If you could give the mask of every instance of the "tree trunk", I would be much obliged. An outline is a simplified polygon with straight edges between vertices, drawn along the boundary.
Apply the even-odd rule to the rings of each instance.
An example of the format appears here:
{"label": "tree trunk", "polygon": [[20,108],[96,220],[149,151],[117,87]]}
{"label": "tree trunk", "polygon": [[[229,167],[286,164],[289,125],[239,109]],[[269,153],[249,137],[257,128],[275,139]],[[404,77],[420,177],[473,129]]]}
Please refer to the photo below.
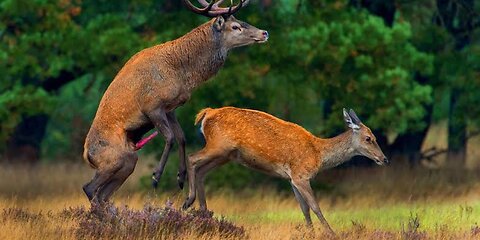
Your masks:
{"label": "tree trunk", "polygon": [[458,102],[458,98],[460,97],[461,91],[453,89],[451,93],[450,100],[449,118],[448,125],[448,140],[447,165],[452,166],[464,166],[466,159],[466,144],[467,139],[466,132],[467,125],[466,120],[463,116],[461,108]]}
{"label": "tree trunk", "polygon": [[415,167],[420,163],[421,157],[421,148],[424,140],[428,131],[426,127],[423,131],[411,133],[408,133],[398,136],[392,144],[388,148],[388,153],[391,160],[392,164],[396,164],[407,165],[410,167]]}
{"label": "tree trunk", "polygon": [[[5,152],[5,161],[12,163],[35,163],[39,161],[41,154],[41,143],[45,134],[46,128],[50,117],[46,114],[37,114],[39,115],[27,116],[23,116],[22,120],[16,128],[13,134],[7,142],[7,146]],[[58,76],[46,79],[47,80],[41,82],[38,87],[42,88],[51,94],[56,94],[60,89],[62,87],[73,80],[83,72],[79,68],[75,68],[70,71],[62,71]]]}
{"label": "tree trunk", "polygon": [[352,6],[359,8],[363,8],[367,9],[370,13],[380,17],[384,20],[385,25],[389,26],[389,27],[393,26],[395,14],[396,10],[395,1],[375,0],[350,0],[349,3]]}
{"label": "tree trunk", "polygon": [[[413,167],[417,166],[420,162],[421,158],[421,149],[425,138],[428,132],[428,125],[429,127],[431,122],[433,111],[433,104],[429,104],[424,106],[426,113],[420,121],[426,123],[427,127],[420,131],[414,132],[408,132],[404,134],[398,136],[392,144],[388,147],[391,160],[393,164],[400,163],[406,163],[409,167]],[[426,84],[431,80],[427,77],[422,76],[416,72],[415,79],[418,83],[422,84]]]}
{"label": "tree trunk", "polygon": [[[455,39],[455,50],[460,51],[471,43],[471,33],[478,26],[475,21],[477,20],[476,14],[473,14],[474,4],[474,0],[465,0],[458,2],[450,0],[437,0],[438,15],[436,20],[438,25],[445,27]],[[453,167],[464,167],[466,160],[467,130],[467,120],[460,106],[459,99],[466,89],[461,89],[452,85],[451,90],[449,113],[448,130],[448,142],[447,165]]]}
{"label": "tree trunk", "polygon": [[42,140],[45,134],[46,127],[48,122],[48,115],[35,115],[37,116],[24,117],[22,121],[16,128],[13,134],[9,140],[8,139],[5,155],[6,161],[10,163],[35,163],[39,161],[41,153],[40,148]]}

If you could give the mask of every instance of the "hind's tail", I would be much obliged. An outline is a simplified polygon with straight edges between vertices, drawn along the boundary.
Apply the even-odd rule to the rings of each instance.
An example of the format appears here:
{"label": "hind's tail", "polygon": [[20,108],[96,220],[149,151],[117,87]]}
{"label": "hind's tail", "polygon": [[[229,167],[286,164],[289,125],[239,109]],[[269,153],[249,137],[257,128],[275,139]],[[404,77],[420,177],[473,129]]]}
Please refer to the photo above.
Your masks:
{"label": "hind's tail", "polygon": [[195,121],[195,125],[196,125],[204,118],[208,111],[212,110],[212,108],[205,108],[201,110],[196,116]]}

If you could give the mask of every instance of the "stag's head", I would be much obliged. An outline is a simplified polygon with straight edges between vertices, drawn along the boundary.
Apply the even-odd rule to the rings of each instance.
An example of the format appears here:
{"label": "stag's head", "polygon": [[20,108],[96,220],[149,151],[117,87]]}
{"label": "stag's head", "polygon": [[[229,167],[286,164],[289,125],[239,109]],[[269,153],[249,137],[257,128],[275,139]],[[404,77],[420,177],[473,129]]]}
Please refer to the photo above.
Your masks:
{"label": "stag's head", "polygon": [[188,0],[184,0],[184,2],[189,9],[195,13],[214,18],[212,21],[212,30],[219,35],[225,48],[230,49],[237,47],[249,45],[255,43],[262,43],[267,41],[269,36],[268,32],[257,28],[235,18],[233,14],[239,11],[244,6],[248,4],[249,0],[242,0],[236,5],[231,5],[228,7],[220,7],[220,6],[224,0],[212,0],[208,2],[205,0],[198,0],[199,4],[203,6],[200,8],[195,6]]}
{"label": "stag's head", "polygon": [[368,127],[363,124],[356,114],[352,109],[348,110],[344,109],[343,110],[344,119],[348,127],[352,129],[352,147],[356,153],[356,154],[364,156],[369,158],[379,165],[384,165],[388,163],[388,160],[377,143],[376,138],[372,132]]}

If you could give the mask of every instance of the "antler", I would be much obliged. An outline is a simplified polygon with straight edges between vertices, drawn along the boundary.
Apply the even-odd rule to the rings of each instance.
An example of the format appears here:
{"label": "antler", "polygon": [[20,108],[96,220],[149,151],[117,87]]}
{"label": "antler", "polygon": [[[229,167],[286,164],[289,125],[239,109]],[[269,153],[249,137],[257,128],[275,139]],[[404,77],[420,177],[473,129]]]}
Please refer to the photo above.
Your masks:
{"label": "antler", "polygon": [[198,0],[198,1],[202,7],[201,9],[197,7],[188,0],[183,0],[183,1],[188,8],[192,11],[198,14],[200,14],[209,17],[215,17],[221,15],[232,15],[236,13],[242,6],[246,6],[249,2],[251,0],[241,0],[238,4],[234,6],[233,4],[233,0],[231,0],[231,4],[229,8],[220,7],[218,6],[224,2],[224,0],[211,0],[211,2],[207,2],[206,0]]}

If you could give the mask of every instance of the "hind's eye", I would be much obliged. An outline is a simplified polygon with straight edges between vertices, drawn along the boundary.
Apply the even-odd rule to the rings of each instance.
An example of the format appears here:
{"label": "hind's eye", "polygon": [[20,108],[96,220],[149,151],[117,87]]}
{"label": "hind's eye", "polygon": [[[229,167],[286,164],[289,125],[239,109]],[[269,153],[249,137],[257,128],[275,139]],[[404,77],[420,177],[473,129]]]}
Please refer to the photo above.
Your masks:
{"label": "hind's eye", "polygon": [[366,140],[367,142],[371,142],[371,138],[368,136],[367,135]]}
{"label": "hind's eye", "polygon": [[233,28],[231,29],[235,30],[239,30],[239,27],[235,25],[231,27]]}

